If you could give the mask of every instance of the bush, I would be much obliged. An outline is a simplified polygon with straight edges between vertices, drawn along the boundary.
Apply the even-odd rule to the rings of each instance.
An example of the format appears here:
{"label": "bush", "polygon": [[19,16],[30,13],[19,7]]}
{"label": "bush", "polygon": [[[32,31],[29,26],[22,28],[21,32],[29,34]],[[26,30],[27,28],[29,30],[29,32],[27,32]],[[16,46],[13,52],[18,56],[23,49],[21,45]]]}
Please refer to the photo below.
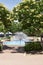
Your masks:
{"label": "bush", "polygon": [[10,39],[10,36],[7,36],[8,39]]}
{"label": "bush", "polygon": [[42,50],[42,48],[40,42],[29,42],[31,43],[27,43],[24,48],[26,52],[31,51],[38,51]]}
{"label": "bush", "polygon": [[10,42],[11,37],[9,36],[6,37],[8,42],[9,40]]}
{"label": "bush", "polygon": [[3,45],[1,43],[0,45],[0,51],[4,50],[3,49]]}

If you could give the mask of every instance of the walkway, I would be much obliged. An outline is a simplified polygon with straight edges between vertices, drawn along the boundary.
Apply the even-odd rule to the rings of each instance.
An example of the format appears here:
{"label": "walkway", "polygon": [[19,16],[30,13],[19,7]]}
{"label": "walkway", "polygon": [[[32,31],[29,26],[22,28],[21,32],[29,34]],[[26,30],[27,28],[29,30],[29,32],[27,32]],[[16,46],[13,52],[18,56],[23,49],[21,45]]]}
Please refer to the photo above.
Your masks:
{"label": "walkway", "polygon": [[39,54],[40,55],[34,54],[36,55],[27,54],[27,55],[23,53],[0,53],[0,65],[43,65],[43,55],[41,55]]}

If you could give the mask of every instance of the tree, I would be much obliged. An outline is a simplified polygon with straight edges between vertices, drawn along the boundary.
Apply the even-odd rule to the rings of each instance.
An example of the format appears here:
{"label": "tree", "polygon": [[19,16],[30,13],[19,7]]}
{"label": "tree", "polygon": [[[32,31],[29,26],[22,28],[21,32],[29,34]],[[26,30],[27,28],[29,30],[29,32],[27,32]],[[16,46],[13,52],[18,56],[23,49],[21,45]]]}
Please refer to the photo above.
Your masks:
{"label": "tree", "polygon": [[17,23],[13,22],[12,23],[12,27],[11,25],[10,30],[13,34],[14,33],[18,31]]}
{"label": "tree", "polygon": [[1,20],[0,22],[0,32],[4,32],[4,26]]}
{"label": "tree", "polygon": [[11,18],[11,13],[4,5],[0,3],[0,22],[1,20],[4,26],[7,31],[10,31],[11,21],[12,21]]}
{"label": "tree", "polygon": [[20,22],[22,22],[23,26],[22,24],[22,29],[25,30],[29,29],[27,30],[29,30],[28,34],[33,35],[38,35],[39,36],[43,31],[43,1],[42,0],[40,1],[35,1],[31,0],[29,1],[21,2],[18,6],[13,8],[14,18],[15,19],[19,21]]}

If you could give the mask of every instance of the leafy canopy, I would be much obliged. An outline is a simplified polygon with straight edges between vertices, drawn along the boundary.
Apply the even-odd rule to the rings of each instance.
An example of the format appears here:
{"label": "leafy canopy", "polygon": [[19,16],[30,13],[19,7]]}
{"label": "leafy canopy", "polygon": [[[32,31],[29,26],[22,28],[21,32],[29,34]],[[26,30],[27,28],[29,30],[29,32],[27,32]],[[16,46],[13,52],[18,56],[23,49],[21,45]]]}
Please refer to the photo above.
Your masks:
{"label": "leafy canopy", "polygon": [[[30,34],[30,35],[40,35],[41,33],[43,33],[43,0],[40,1],[33,1],[33,0],[30,0],[30,1],[25,1],[20,3],[19,5],[13,8],[13,12],[14,14],[13,15],[14,15],[14,20],[17,20],[22,23],[23,25],[22,25],[22,29],[23,31],[27,32],[28,29],[28,34]],[[25,31],[26,30],[26,31]]]}
{"label": "leafy canopy", "polygon": [[11,22],[11,13],[4,5],[0,3],[0,20],[6,29],[6,30],[10,30]]}

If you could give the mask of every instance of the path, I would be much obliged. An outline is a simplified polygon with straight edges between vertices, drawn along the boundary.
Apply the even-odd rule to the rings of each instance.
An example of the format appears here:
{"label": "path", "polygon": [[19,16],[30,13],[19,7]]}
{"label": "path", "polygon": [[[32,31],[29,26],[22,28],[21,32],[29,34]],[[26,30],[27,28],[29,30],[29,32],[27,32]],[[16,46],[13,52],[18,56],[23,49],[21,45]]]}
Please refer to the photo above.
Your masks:
{"label": "path", "polygon": [[39,55],[41,54],[37,55],[38,54],[33,55],[30,54],[26,55],[22,53],[0,53],[0,65],[43,65],[43,55]]}

